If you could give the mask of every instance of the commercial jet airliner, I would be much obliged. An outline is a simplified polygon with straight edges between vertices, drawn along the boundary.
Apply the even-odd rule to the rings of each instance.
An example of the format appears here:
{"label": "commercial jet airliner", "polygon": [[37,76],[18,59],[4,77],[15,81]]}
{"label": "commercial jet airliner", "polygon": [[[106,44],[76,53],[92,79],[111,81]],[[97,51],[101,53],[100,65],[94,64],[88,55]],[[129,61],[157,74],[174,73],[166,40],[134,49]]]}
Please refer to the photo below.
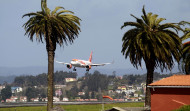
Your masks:
{"label": "commercial jet airliner", "polygon": [[73,70],[74,71],[76,71],[76,67],[85,68],[86,68],[86,71],[89,71],[90,70],[92,66],[103,66],[108,64],[112,64],[113,62],[112,63],[108,63],[94,64],[90,61],[92,61],[92,51],[90,55],[88,62],[87,60],[73,59],[72,60],[70,63],[68,63],[56,61],[57,63],[64,64],[68,67],[66,68],[72,69],[70,68],[74,67]]}

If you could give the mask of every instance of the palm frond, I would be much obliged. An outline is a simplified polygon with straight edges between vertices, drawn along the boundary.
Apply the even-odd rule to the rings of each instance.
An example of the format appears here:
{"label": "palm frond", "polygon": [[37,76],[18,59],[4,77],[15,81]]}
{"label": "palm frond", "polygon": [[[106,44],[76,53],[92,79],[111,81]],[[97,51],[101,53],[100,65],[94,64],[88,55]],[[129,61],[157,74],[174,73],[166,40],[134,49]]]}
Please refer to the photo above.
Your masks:
{"label": "palm frond", "polygon": [[[73,43],[74,39],[76,39],[77,38],[80,31],[80,18],[72,14],[74,14],[72,11],[66,10],[65,11],[63,7],[56,7],[52,12],[47,6],[46,0],[42,0],[41,4],[42,6],[42,11],[38,11],[37,13],[29,13],[22,16],[24,17],[28,16],[30,17],[29,20],[22,26],[24,27],[26,31],[25,35],[29,35],[28,36],[33,42],[33,38],[35,34],[36,36],[36,40],[40,42],[43,42],[43,37],[46,42],[46,45],[48,41],[46,41],[50,36],[52,40],[52,41],[56,42],[53,44],[58,43],[61,47],[64,43],[66,45],[69,43]],[[61,11],[58,11],[59,10]]]}
{"label": "palm frond", "polygon": [[61,7],[59,6],[55,8],[51,13],[52,17],[58,10],[63,9],[65,8],[63,7]]}
{"label": "palm frond", "polygon": [[[121,27],[121,29],[128,26],[134,26],[135,28],[130,29],[123,35],[122,42],[123,42],[121,51],[125,57],[126,58],[129,56],[131,62],[136,68],[141,65],[141,60],[144,59],[145,63],[148,63],[148,61],[152,61],[154,68],[159,67],[160,67],[163,72],[163,69],[167,69],[171,70],[174,64],[174,59],[178,61],[181,55],[181,40],[176,32],[178,32],[178,30],[183,30],[179,26],[173,23],[171,23],[159,24],[166,18],[158,18],[158,16],[159,15],[150,13],[146,14],[144,7],[143,6],[142,13],[143,11],[142,19],[137,18],[137,17],[132,14],[130,15],[136,19],[136,22],[125,22]],[[177,31],[173,31],[173,30],[173,29]]]}
{"label": "palm frond", "polygon": [[127,26],[134,26],[140,28],[142,26],[138,23],[134,22],[124,22],[124,23],[121,27],[121,29]]}

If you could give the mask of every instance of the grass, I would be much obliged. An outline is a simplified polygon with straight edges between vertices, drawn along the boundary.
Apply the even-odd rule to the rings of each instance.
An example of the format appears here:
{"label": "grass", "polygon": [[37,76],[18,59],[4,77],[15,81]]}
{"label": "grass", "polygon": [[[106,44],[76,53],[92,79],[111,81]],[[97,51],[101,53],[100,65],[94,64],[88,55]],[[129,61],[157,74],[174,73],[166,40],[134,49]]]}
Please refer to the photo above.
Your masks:
{"label": "grass", "polygon": [[[58,105],[61,107],[66,111],[101,111],[102,107],[102,104],[87,104],[89,105],[85,104],[87,105]],[[0,111],[44,111],[48,110],[46,108],[46,106],[35,106],[33,107],[22,107],[6,108],[0,108]],[[142,102],[138,103],[116,103],[104,104],[104,110],[111,109],[113,107],[143,107],[144,105],[144,103]]]}

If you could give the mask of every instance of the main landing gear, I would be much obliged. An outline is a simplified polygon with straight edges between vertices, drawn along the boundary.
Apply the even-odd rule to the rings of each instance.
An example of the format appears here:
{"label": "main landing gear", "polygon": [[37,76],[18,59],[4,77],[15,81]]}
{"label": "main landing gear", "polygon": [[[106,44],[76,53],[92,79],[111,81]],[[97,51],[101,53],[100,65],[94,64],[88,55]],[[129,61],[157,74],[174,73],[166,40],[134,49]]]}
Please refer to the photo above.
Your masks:
{"label": "main landing gear", "polygon": [[73,71],[76,71],[76,68],[74,66]]}
{"label": "main landing gear", "polygon": [[[73,71],[76,71],[76,68],[74,66]],[[86,68],[87,73],[90,69],[88,68]]]}
{"label": "main landing gear", "polygon": [[87,67],[86,71],[88,72],[89,70]]}

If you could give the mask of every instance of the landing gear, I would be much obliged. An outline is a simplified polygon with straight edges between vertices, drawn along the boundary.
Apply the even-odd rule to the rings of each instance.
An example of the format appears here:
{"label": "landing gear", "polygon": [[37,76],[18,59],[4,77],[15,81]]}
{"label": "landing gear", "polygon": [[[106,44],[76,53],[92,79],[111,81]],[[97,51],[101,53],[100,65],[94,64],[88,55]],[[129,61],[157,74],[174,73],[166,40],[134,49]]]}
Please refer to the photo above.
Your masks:
{"label": "landing gear", "polygon": [[76,68],[74,66],[73,71],[76,71]]}
{"label": "landing gear", "polygon": [[87,67],[86,71],[88,72],[89,70]]}

